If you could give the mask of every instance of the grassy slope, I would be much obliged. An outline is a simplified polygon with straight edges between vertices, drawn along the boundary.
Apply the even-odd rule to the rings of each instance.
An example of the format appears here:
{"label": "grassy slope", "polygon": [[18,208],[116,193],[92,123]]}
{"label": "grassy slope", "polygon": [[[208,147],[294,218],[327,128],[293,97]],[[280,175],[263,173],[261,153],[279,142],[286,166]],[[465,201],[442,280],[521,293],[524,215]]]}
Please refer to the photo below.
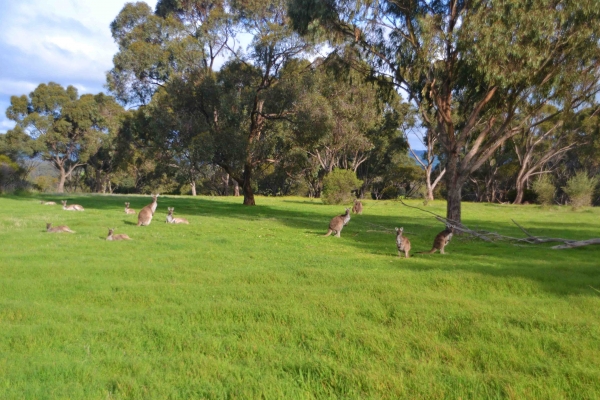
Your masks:
{"label": "grassy slope", "polygon": [[[364,216],[354,216],[340,238],[324,237],[329,219],[344,209],[301,198],[258,198],[258,207],[242,207],[236,198],[160,198],[154,221],[149,227],[135,227],[136,217],[123,214],[124,200],[137,210],[150,201],[149,197],[70,196],[70,202],[84,205],[85,213],[65,212],[58,206],[43,206],[32,198],[0,197],[0,399],[87,398],[329,398],[553,398],[596,398],[600,392],[600,294],[590,287],[600,289],[600,246],[555,252],[546,246],[515,247],[505,243],[491,244],[456,237],[447,248],[449,255],[417,255],[407,260],[396,257],[394,234],[382,230],[404,225],[414,251],[429,250],[434,237],[443,227],[428,215],[393,202],[366,202]],[[600,236],[600,208],[574,212],[566,208],[542,210],[536,206],[464,204],[464,223],[521,237],[510,217],[537,234],[581,239]],[[190,225],[165,225],[166,206],[175,206],[175,215],[189,219]],[[45,234],[45,222],[69,225],[77,234]],[[104,242],[108,226],[133,238],[131,242]],[[445,205],[438,201],[428,209],[443,215]]]}

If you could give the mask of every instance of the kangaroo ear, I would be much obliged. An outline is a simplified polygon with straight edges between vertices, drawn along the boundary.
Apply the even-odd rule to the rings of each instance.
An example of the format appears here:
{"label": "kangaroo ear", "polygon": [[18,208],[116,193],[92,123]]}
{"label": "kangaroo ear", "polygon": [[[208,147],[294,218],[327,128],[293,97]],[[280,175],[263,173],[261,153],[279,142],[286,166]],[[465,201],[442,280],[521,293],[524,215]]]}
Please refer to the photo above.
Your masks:
{"label": "kangaroo ear", "polygon": [[397,232],[400,230],[396,227],[395,226],[395,231]]}

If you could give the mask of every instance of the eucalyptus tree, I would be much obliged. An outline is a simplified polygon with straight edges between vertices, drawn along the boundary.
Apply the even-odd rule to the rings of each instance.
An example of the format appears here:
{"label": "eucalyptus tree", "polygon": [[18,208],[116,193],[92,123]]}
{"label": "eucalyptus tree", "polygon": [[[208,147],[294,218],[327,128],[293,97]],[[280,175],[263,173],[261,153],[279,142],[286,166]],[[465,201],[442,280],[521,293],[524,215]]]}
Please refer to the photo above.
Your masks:
{"label": "eucalyptus tree", "polygon": [[77,168],[85,165],[93,154],[98,150],[112,123],[111,119],[102,111],[107,107],[117,111],[121,109],[115,102],[114,98],[101,94],[97,95],[85,94],[80,97],[75,87],[69,86],[65,89],[60,85],[52,82],[48,84],[41,84],[28,96],[11,96],[11,103],[6,112],[7,117],[16,122],[16,127],[6,135],[19,135],[24,133],[36,142],[34,147],[41,155],[43,159],[51,162],[60,175],[56,192],[63,193],[66,179],[70,177]]}
{"label": "eucalyptus tree", "polygon": [[377,77],[391,80],[418,108],[423,125],[436,131],[445,158],[447,197],[447,218],[457,222],[461,221],[461,190],[471,173],[479,168],[505,142],[521,132],[529,118],[521,118],[521,124],[514,124],[515,115],[533,115],[546,104],[555,104],[558,113],[591,99],[597,88],[600,63],[598,39],[600,35],[600,10],[594,0],[573,1],[545,0],[536,1],[522,0],[501,1],[493,0],[458,1],[453,0],[290,0],[290,14],[299,33],[327,35],[335,46],[343,39],[357,47],[371,66],[371,73]]}

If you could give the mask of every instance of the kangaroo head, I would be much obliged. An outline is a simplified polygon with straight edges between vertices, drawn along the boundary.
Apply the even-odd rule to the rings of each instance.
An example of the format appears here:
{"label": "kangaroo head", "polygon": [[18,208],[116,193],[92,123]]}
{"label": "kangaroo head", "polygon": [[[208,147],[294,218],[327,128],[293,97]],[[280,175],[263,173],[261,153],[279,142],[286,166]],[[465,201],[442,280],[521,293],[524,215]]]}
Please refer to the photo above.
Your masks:
{"label": "kangaroo head", "polygon": [[47,226],[47,230],[50,229],[50,228],[52,224],[51,223],[47,223],[46,226]]}
{"label": "kangaroo head", "polygon": [[108,234],[109,236],[113,234],[114,230],[114,229],[109,228],[108,230]]}
{"label": "kangaroo head", "polygon": [[396,227],[395,229],[397,236],[398,236],[402,235],[403,231],[403,227],[399,228]]}
{"label": "kangaroo head", "polygon": [[130,205],[130,203],[129,202],[125,202],[125,205],[128,209]]}
{"label": "kangaroo head", "polygon": [[450,225],[446,225],[446,229],[450,231],[452,233],[454,233],[454,227]]}
{"label": "kangaroo head", "polygon": [[66,206],[67,201],[66,200],[62,200],[64,201],[61,201],[64,207],[65,206]]}

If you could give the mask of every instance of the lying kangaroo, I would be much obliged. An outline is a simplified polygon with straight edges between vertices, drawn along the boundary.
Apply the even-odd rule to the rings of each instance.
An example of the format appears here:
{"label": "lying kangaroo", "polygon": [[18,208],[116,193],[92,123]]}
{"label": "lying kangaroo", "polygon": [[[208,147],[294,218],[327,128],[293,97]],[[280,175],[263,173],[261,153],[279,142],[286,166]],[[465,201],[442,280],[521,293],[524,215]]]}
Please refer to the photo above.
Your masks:
{"label": "lying kangaroo", "polygon": [[339,215],[333,218],[330,222],[328,232],[324,235],[326,236],[332,235],[330,234],[334,232],[336,237],[340,237],[341,231],[344,226],[347,225],[350,220],[350,209],[346,208],[345,214]]}
{"label": "lying kangaroo", "polygon": [[63,209],[63,210],[78,211],[84,211],[84,209],[81,205],[75,204],[74,204],[67,206],[67,201],[65,200],[62,201]]}
{"label": "lying kangaroo", "polygon": [[358,214],[362,214],[363,210],[363,206],[361,201],[356,199],[354,202],[354,204],[352,209],[353,213]]}
{"label": "lying kangaroo", "polygon": [[417,254],[432,254],[439,250],[441,254],[445,254],[444,249],[448,244],[452,237],[455,229],[451,226],[447,225],[446,229],[438,234],[435,238],[432,249],[428,252],[420,252]]}
{"label": "lying kangaroo", "polygon": [[168,214],[166,218],[166,223],[181,224],[189,224],[188,220],[187,220],[183,218],[179,218],[173,217],[174,207],[169,207],[168,210]]}
{"label": "lying kangaroo", "polygon": [[108,235],[106,239],[106,240],[110,241],[123,240],[131,240],[129,236],[125,234],[113,234],[114,230],[109,228]]}
{"label": "lying kangaroo", "polygon": [[52,201],[43,201],[42,199],[41,204],[44,205],[56,205],[56,202]]}
{"label": "lying kangaroo", "polygon": [[52,225],[51,223],[47,223],[47,232],[52,233],[64,233],[62,232],[71,233],[75,233],[75,231],[70,230],[68,226],[58,226],[54,227],[50,226]]}
{"label": "lying kangaroo", "polygon": [[409,258],[409,252],[411,248],[411,244],[409,239],[407,237],[403,236],[403,227],[399,228],[401,229],[395,228],[395,229],[397,237],[396,236],[396,241],[398,253],[398,256],[401,257],[401,253],[404,253],[405,257],[405,258]]}
{"label": "lying kangaroo", "polygon": [[130,204],[129,202],[125,202],[125,213],[128,214],[136,214],[136,211],[133,209],[129,208]]}
{"label": "lying kangaroo", "polygon": [[160,194],[155,194],[157,195],[153,195],[153,199],[152,203],[142,208],[138,215],[138,222],[137,226],[146,226],[150,224],[154,213],[157,207],[157,198]]}

